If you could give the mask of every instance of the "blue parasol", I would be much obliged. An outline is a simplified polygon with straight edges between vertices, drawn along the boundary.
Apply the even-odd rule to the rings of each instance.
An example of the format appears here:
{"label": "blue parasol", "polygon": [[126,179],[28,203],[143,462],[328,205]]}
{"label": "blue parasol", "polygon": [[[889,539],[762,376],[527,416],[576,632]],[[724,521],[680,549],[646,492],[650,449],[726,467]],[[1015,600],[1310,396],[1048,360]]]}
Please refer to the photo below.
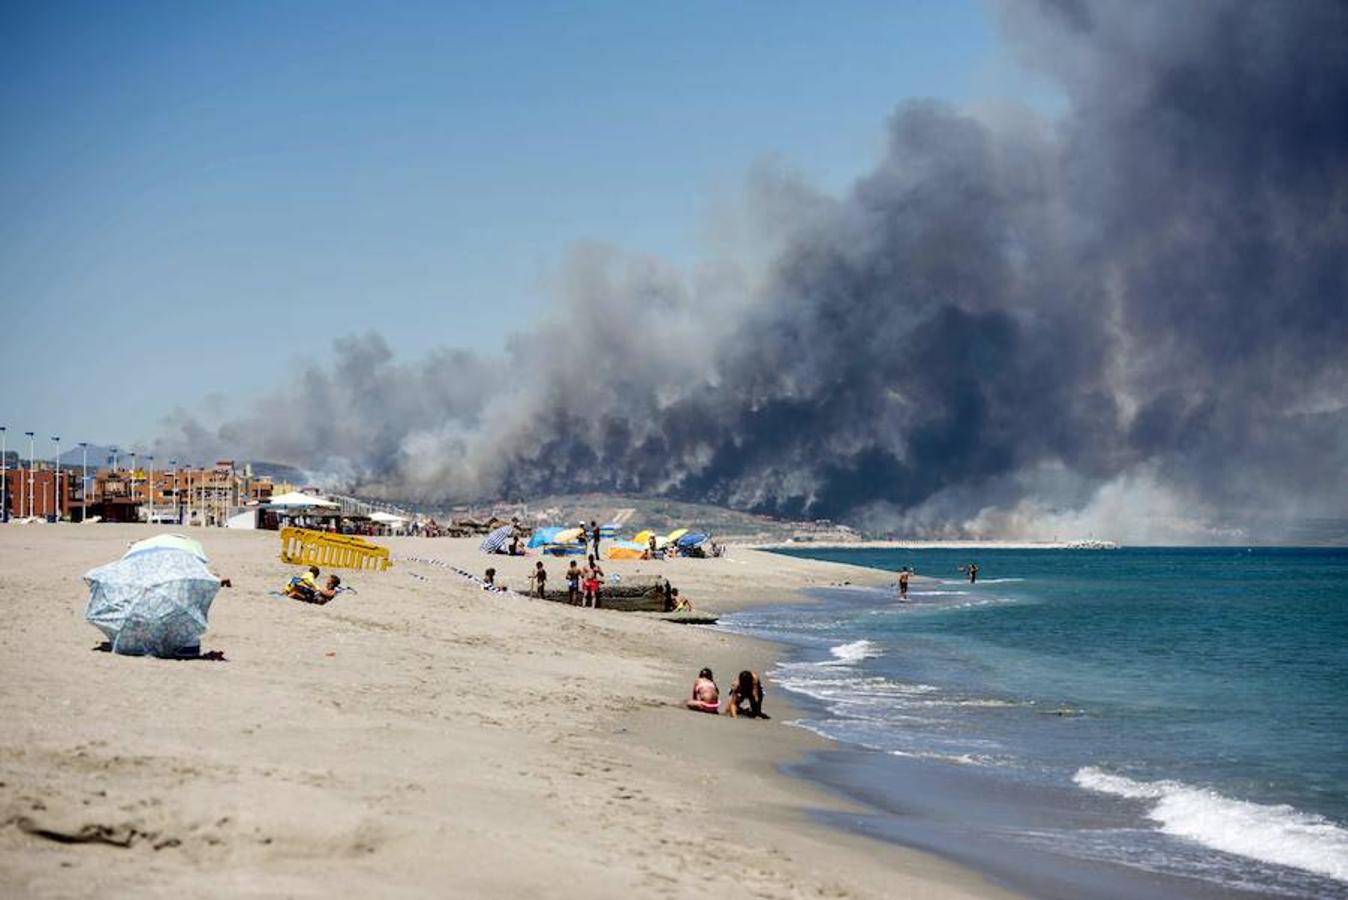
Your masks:
{"label": "blue parasol", "polygon": [[186,550],[158,548],[134,553],[118,561],[90,570],[84,577],[91,590],[85,618],[106,635],[116,653],[170,657],[199,646],[201,636],[206,631],[209,608],[220,587],[219,580],[196,555]]}
{"label": "blue parasol", "polygon": [[547,527],[535,529],[527,545],[530,548],[537,548],[552,543],[556,535],[562,532],[564,529],[560,527]]}
{"label": "blue parasol", "polygon": [[708,535],[704,533],[690,533],[684,535],[677,539],[676,543],[679,548],[689,548],[697,546],[704,542],[708,539]]}

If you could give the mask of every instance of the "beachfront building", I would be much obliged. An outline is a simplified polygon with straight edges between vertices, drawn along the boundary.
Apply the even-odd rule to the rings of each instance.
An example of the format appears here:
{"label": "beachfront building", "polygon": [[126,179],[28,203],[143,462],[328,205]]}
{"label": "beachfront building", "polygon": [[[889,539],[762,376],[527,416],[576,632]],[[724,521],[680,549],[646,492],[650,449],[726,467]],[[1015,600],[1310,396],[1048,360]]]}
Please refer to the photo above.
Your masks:
{"label": "beachfront building", "polygon": [[269,478],[254,476],[250,466],[239,469],[233,460],[220,460],[212,467],[186,467],[163,470],[101,468],[93,475],[89,514],[100,516],[106,521],[134,522],[141,521],[171,522],[187,525],[222,525],[242,507],[268,502],[274,489]]}
{"label": "beachfront building", "polygon": [[78,518],[83,502],[79,473],[63,468],[59,473],[46,461],[38,461],[36,469],[31,471],[27,466],[6,468],[5,497],[0,500],[10,519],[32,516],[49,519],[73,517]]}

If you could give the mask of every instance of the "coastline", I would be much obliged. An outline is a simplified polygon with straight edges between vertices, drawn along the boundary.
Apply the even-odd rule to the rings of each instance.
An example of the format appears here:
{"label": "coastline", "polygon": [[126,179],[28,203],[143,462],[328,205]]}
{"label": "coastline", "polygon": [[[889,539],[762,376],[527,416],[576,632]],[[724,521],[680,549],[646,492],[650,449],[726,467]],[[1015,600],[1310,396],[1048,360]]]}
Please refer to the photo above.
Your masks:
{"label": "coastline", "polygon": [[744,546],[751,549],[773,551],[782,550],[854,550],[877,549],[900,550],[1077,550],[1118,549],[1122,546],[1111,541],[1097,541],[1090,540],[1055,541],[967,540],[868,540],[846,541],[796,541],[757,543]]}
{"label": "coastline", "polygon": [[[779,690],[769,694],[770,723],[687,714],[676,706],[698,666],[711,665],[725,684],[737,668],[770,669],[780,646],[638,614],[602,613],[487,592],[443,570],[400,561],[390,573],[349,573],[360,594],[313,608],[268,596],[294,569],[278,562],[274,533],[203,532],[213,569],[236,583],[217,598],[203,650],[223,650],[228,663],[178,662],[91,654],[98,633],[83,621],[83,571],[118,555],[127,542],[165,528],[65,525],[0,528],[0,605],[10,622],[0,660],[3,712],[13,725],[0,739],[0,884],[15,895],[90,896],[135,884],[149,892],[304,896],[327,894],[520,896],[846,896],[1009,897],[979,873],[928,855],[822,824],[813,813],[861,814],[835,795],[780,770],[832,743],[786,723],[792,713]],[[892,582],[886,573],[736,549],[724,560],[605,564],[625,574],[659,566],[698,606],[723,611],[790,601],[806,587]],[[510,585],[536,560],[482,556],[473,540],[387,540],[395,555],[433,557],[474,570],[493,564]]]}

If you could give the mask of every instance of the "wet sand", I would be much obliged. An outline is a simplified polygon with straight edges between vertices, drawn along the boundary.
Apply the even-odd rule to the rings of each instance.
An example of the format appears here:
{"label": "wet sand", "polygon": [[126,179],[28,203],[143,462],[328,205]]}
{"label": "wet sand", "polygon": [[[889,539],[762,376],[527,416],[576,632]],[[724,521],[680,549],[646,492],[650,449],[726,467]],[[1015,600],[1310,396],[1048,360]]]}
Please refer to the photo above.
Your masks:
{"label": "wet sand", "polygon": [[[201,532],[214,570],[235,580],[216,600],[202,650],[221,652],[224,662],[123,658],[94,650],[103,636],[84,621],[84,571],[119,556],[127,543],[166,528],[61,525],[0,527],[0,707],[0,892],[7,896],[180,895],[232,896],[741,897],[1002,897],[983,877],[942,860],[818,824],[810,811],[853,812],[844,802],[777,770],[825,742],[785,723],[791,713],[769,683],[769,722],[697,715],[678,706],[700,665],[712,666],[724,686],[739,668],[770,668],[773,646],[645,615],[590,610],[484,591],[439,567],[403,561],[386,573],[342,572],[356,591],[320,608],[270,596],[296,570],[279,562],[275,532]],[[798,599],[792,592],[814,585],[886,583],[885,573],[736,549],[728,559],[605,563],[611,573],[668,575],[699,607],[719,611]],[[476,572],[494,564],[506,584],[519,587],[534,560],[483,556],[473,540],[387,540],[396,556],[436,558]],[[548,561],[549,574],[559,582],[564,563]]]}

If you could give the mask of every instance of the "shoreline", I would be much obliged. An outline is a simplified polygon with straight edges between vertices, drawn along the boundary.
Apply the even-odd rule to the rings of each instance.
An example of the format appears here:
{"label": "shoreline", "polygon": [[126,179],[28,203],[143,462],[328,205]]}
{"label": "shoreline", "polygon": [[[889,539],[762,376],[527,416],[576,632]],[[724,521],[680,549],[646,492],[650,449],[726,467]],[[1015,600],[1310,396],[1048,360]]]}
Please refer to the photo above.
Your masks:
{"label": "shoreline", "polygon": [[903,550],[1100,550],[1122,549],[1123,545],[1110,541],[1079,540],[1067,541],[953,540],[860,540],[856,541],[797,541],[758,543],[734,546],[766,551],[789,550],[859,550],[880,549]]}
{"label": "shoreline", "polygon": [[[724,686],[741,666],[767,672],[783,646],[704,628],[678,627],[641,614],[605,613],[481,591],[459,577],[403,562],[387,573],[342,573],[361,593],[316,608],[268,596],[294,569],[276,560],[274,533],[201,532],[214,570],[235,580],[216,600],[202,650],[223,650],[227,664],[136,659],[89,652],[99,636],[83,619],[83,571],[117,556],[129,540],[172,529],[104,525],[0,530],[0,603],[11,623],[0,654],[0,706],[13,727],[0,737],[0,880],[16,895],[92,896],[151,875],[149,892],[311,896],[337,894],[519,896],[834,896],[1011,897],[972,868],[825,824],[817,814],[862,815],[861,809],[784,770],[834,742],[785,724],[791,713],[781,691],[768,690],[769,723],[694,715],[676,707],[698,666],[712,665]],[[727,560],[677,560],[657,565],[699,605],[725,612],[792,599],[804,588],[893,579],[879,572],[735,549]],[[510,584],[537,558],[483,557],[472,540],[402,538],[384,541],[395,554],[440,558],[474,571],[491,563]],[[626,574],[651,563],[605,564]],[[84,836],[68,844],[42,834]]]}

